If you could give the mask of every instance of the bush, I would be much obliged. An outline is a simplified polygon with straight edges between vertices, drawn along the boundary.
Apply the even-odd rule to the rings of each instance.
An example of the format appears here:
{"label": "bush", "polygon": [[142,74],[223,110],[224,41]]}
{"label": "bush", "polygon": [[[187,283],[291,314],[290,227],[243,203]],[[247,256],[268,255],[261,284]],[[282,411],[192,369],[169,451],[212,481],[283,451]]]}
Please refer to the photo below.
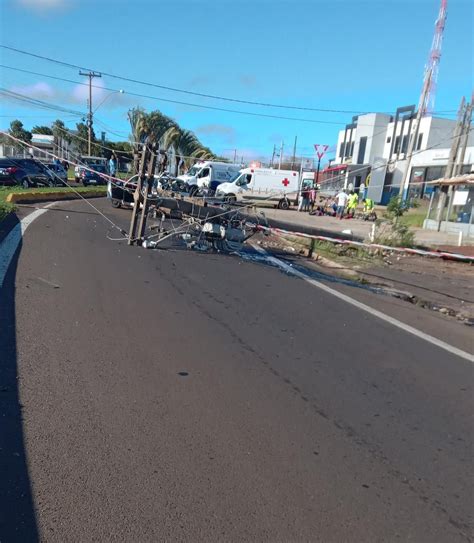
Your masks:
{"label": "bush", "polygon": [[[414,244],[414,235],[409,226],[400,222],[400,218],[408,211],[410,207],[409,203],[404,201],[399,195],[391,198],[384,213],[385,221],[377,221],[374,241],[379,244],[393,246],[412,247]],[[417,207],[418,203],[414,202],[413,207]]]}

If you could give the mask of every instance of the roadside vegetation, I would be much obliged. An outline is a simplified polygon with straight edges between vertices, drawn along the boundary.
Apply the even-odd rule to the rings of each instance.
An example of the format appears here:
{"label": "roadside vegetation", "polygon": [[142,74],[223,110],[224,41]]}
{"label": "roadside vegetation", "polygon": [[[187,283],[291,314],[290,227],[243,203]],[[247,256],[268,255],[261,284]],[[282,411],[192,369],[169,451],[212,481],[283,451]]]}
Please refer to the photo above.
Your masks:
{"label": "roadside vegetation", "polygon": [[[420,216],[413,212],[411,216],[406,214],[411,210],[405,201],[399,196],[395,196],[390,200],[384,213],[384,220],[377,220],[374,242],[380,244],[395,247],[413,247],[414,243],[414,232],[410,229],[414,222],[418,222]],[[417,205],[412,204],[412,208],[416,209]],[[409,220],[408,217],[416,218],[416,220]]]}

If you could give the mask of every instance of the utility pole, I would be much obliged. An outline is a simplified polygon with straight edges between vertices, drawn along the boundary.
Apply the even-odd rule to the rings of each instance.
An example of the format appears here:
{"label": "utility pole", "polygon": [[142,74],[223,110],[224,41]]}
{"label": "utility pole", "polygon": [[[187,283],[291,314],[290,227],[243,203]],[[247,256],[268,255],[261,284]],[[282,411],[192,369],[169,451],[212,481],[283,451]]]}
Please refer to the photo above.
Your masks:
{"label": "utility pole", "polygon": [[143,240],[148,212],[148,196],[152,186],[158,153],[156,144],[151,145],[144,143],[137,157],[139,161],[138,173],[136,189],[134,193],[134,202],[128,238],[128,245],[136,244],[141,245]]}
{"label": "utility pole", "polygon": [[274,160],[276,151],[276,145],[274,144],[272,156],[271,163],[270,167],[273,168],[274,164]]}
{"label": "utility pole", "polygon": [[449,178],[453,176],[454,170],[457,163],[457,159],[460,145],[465,123],[466,115],[466,104],[465,97],[462,98],[458,111],[457,122],[454,130],[452,143],[444,177]]}
{"label": "utility pole", "polygon": [[234,156],[233,163],[236,164],[237,156],[237,149],[234,149]]}
{"label": "utility pole", "polygon": [[93,78],[98,77],[102,77],[101,73],[91,71],[87,72],[79,71],[79,75],[86,76],[89,78],[89,98],[88,103],[89,109],[87,122],[88,130],[88,155],[91,156],[92,134],[93,121],[92,100],[92,82]]}
{"label": "utility pole", "polygon": [[279,158],[279,170],[281,170],[282,159],[283,153],[284,144],[283,139],[281,142]]}
{"label": "utility pole", "polygon": [[453,171],[453,176],[461,175],[468,143],[469,135],[471,129],[471,125],[472,117],[474,106],[474,91],[471,96],[471,101],[466,105],[464,119],[460,137],[460,150],[458,158]]}
{"label": "utility pole", "polygon": [[291,168],[293,170],[295,164],[296,156],[297,137],[298,136],[295,136],[293,151],[292,163]]}
{"label": "utility pole", "polygon": [[[444,178],[448,179],[461,174],[469,135],[471,122],[474,93],[468,104],[463,96],[458,112],[457,124],[454,130],[453,139]],[[448,186],[448,193],[440,192],[440,196],[439,200],[437,213],[438,231],[440,231],[442,219],[442,214],[446,204],[446,197],[448,201],[446,212],[445,221],[448,223],[451,215],[453,200],[453,185]]]}

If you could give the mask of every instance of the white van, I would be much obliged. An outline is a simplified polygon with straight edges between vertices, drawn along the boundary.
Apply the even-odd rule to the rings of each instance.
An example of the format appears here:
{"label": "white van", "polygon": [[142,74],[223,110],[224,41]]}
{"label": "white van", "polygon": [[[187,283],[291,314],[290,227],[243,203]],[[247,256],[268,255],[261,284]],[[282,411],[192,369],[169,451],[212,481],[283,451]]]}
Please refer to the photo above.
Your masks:
{"label": "white van", "polygon": [[219,185],[216,192],[216,196],[229,203],[246,200],[256,201],[261,200],[278,202],[278,207],[282,209],[288,209],[290,204],[290,199],[296,199],[299,188],[299,174],[297,171],[281,170],[277,170],[266,168],[246,168],[241,170],[241,174],[232,182],[223,183]]}
{"label": "white van", "polygon": [[176,178],[184,182],[189,192],[192,196],[202,189],[214,189],[221,183],[231,181],[238,175],[242,165],[220,162],[204,161],[194,165],[187,173]]}

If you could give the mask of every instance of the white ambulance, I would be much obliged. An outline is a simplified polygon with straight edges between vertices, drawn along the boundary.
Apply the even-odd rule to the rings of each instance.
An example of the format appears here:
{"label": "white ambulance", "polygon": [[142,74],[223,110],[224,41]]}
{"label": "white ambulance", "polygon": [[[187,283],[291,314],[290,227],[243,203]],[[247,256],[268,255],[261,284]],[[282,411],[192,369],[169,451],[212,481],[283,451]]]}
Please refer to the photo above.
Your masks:
{"label": "white ambulance", "polygon": [[220,183],[233,180],[238,174],[242,166],[240,165],[221,162],[209,161],[204,161],[198,163],[191,167],[187,173],[180,176],[176,179],[183,181],[188,192],[193,196],[203,189],[210,189],[214,190]]}
{"label": "white ambulance", "polygon": [[299,188],[299,173],[296,171],[282,170],[278,170],[266,168],[245,168],[240,171],[240,174],[234,181],[220,184],[217,188],[216,193],[216,198],[221,198],[228,203],[232,203],[246,201],[266,201],[277,202],[279,208],[284,209],[288,209],[290,205],[290,200],[296,200]]}

